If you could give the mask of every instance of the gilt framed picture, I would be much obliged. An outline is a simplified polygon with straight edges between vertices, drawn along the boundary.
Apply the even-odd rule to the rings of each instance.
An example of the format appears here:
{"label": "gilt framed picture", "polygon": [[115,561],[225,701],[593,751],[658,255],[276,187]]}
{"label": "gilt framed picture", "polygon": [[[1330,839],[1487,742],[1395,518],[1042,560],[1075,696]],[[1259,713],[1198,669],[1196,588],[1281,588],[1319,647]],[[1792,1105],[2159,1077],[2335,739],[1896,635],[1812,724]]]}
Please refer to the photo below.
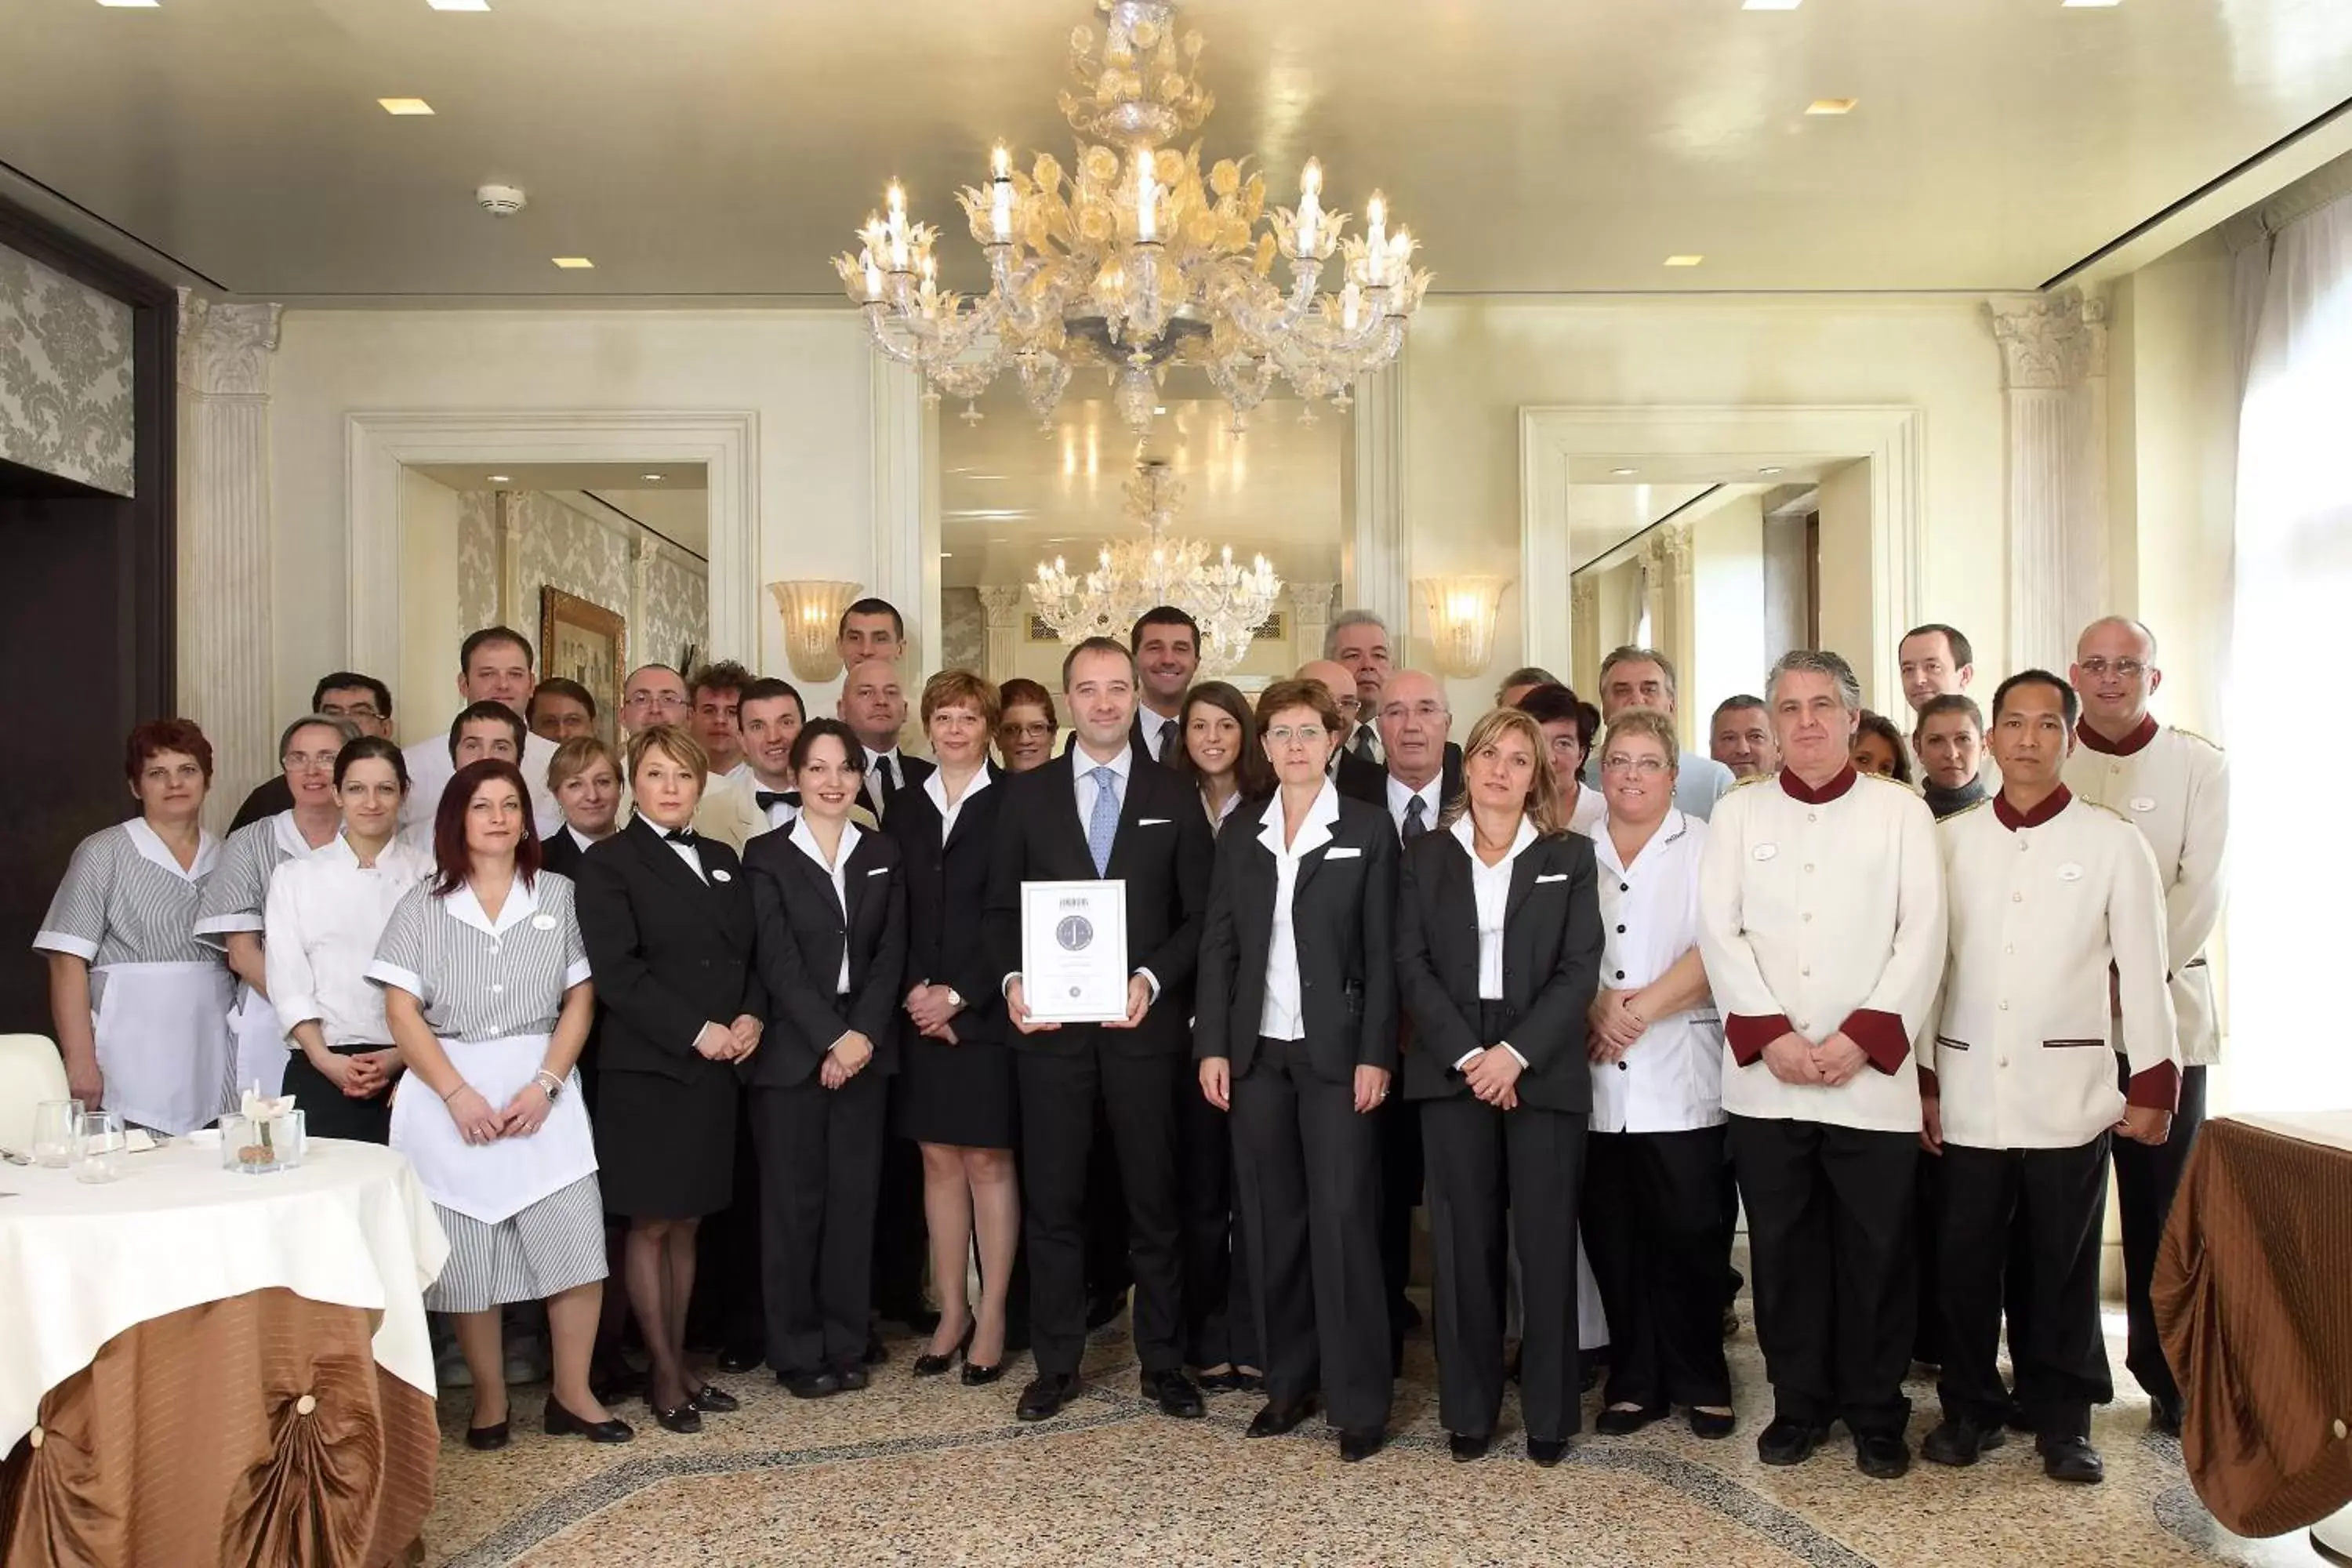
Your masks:
{"label": "gilt framed picture", "polygon": [[577,681],[596,699],[596,731],[609,744],[616,740],[625,654],[626,617],[621,614],[548,585],[541,588],[541,677],[560,677]]}

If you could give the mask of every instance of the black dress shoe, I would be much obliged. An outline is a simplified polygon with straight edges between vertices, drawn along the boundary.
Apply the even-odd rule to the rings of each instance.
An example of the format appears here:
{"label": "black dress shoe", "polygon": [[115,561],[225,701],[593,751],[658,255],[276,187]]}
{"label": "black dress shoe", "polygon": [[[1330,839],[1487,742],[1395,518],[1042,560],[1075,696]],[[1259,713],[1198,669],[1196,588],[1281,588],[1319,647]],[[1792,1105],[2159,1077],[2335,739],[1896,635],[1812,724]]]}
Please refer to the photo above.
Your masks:
{"label": "black dress shoe", "polygon": [[1531,1461],[1541,1467],[1549,1468],[1558,1465],[1568,1452],[1570,1445],[1568,1438],[1538,1438],[1530,1436],[1527,1441],[1527,1455]]}
{"label": "black dress shoe", "polygon": [[1001,1359],[996,1364],[984,1366],[972,1363],[967,1356],[960,1375],[961,1381],[966,1386],[982,1386],[994,1383],[1003,1375],[1009,1357]]}
{"label": "black dress shoe", "polygon": [[666,1430],[681,1435],[698,1434],[702,1429],[700,1415],[690,1401],[667,1409],[653,1402],[649,1396],[647,1405],[658,1425]]}
{"label": "black dress shoe", "polygon": [[1199,1389],[1179,1369],[1156,1373],[1145,1372],[1139,1380],[1144,1397],[1156,1400],[1162,1413],[1172,1417],[1187,1419],[1201,1417],[1204,1413],[1204,1405]]}
{"label": "black dress shoe", "polygon": [[862,1354],[862,1362],[868,1366],[881,1364],[887,1361],[888,1352],[878,1333],[870,1333]]}
{"label": "black dress shoe", "polygon": [[615,1417],[593,1422],[574,1415],[551,1394],[544,1410],[543,1426],[547,1435],[552,1436],[579,1435],[593,1443],[607,1444],[625,1443],[633,1439],[635,1433],[628,1424]]}
{"label": "black dress shoe", "polygon": [[1080,1384],[1075,1373],[1041,1373],[1023,1390],[1016,1407],[1016,1419],[1024,1422],[1043,1421],[1055,1415],[1078,1395]]}
{"label": "black dress shoe", "polygon": [[1975,1464],[1981,1455],[2003,1445],[2007,1436],[2001,1426],[1983,1427],[1966,1416],[1949,1416],[1927,1435],[1920,1448],[1921,1457],[1930,1462],[1948,1467],[1967,1467]]}
{"label": "black dress shoe", "polygon": [[970,1323],[954,1347],[946,1352],[936,1354],[926,1352],[917,1356],[911,1366],[912,1375],[919,1378],[940,1375],[951,1369],[959,1357],[968,1350],[976,1331],[976,1321]]}
{"label": "black dress shoe", "polygon": [[866,1390],[870,1384],[870,1374],[864,1364],[853,1364],[834,1369],[833,1374],[842,1392],[853,1392]]}
{"label": "black dress shoe", "polygon": [[1244,1435],[1252,1438],[1277,1436],[1292,1431],[1315,1412],[1318,1403],[1316,1396],[1309,1394],[1291,1400],[1268,1402],[1256,1413]]}
{"label": "black dress shoe", "polygon": [[2097,1484],[2104,1480],[2104,1463],[2101,1457],[2085,1437],[2072,1436],[2063,1438],[2043,1440],[2037,1445],[2042,1456],[2045,1475],[2052,1479],[2077,1485]]}
{"label": "black dress shoe", "polygon": [[1855,1434],[1855,1466],[1860,1472],[1873,1479],[1886,1480],[1899,1479],[1908,1472],[1912,1455],[1901,1432],[1873,1431]]}
{"label": "black dress shoe", "polygon": [[1203,1394],[1220,1394],[1238,1391],[1244,1388],[1249,1380],[1235,1368],[1228,1367],[1223,1371],[1201,1373],[1192,1380]]}
{"label": "black dress shoe", "polygon": [[731,1347],[719,1352],[716,1363],[722,1372],[738,1374],[756,1370],[764,1359],[762,1351],[758,1348]]}
{"label": "black dress shoe", "polygon": [[842,1391],[842,1382],[835,1373],[822,1369],[812,1372],[793,1372],[779,1371],[776,1374],[777,1382],[793,1396],[802,1399],[814,1399],[831,1396]]}
{"label": "black dress shoe", "polygon": [[1689,1428],[1696,1436],[1707,1440],[1720,1440],[1729,1437],[1736,1428],[1736,1416],[1728,1413],[1709,1412],[1693,1406],[1688,1413]]}
{"label": "black dress shoe", "polygon": [[1758,1456],[1760,1462],[1769,1466],[1787,1467],[1801,1464],[1811,1458],[1827,1436],[1828,1425],[1805,1422],[1777,1416],[1759,1437]]}
{"label": "black dress shoe", "polygon": [[1465,1463],[1484,1458],[1491,1444],[1491,1435],[1449,1434],[1449,1451],[1454,1461]]}
{"label": "black dress shoe", "polygon": [[1380,1450],[1385,1444],[1385,1430],[1376,1428],[1356,1431],[1342,1431],[1339,1439],[1339,1452],[1341,1462],[1353,1464],[1363,1461]]}
{"label": "black dress shoe", "polygon": [[1601,1411],[1595,1422],[1595,1431],[1603,1436],[1619,1436],[1633,1435],[1650,1424],[1665,1416],[1670,1412],[1664,1407],[1644,1406],[1624,1409],[1612,1406]]}
{"label": "black dress shoe", "polygon": [[695,1410],[708,1414],[731,1414],[740,1410],[740,1401],[730,1393],[714,1385],[704,1384],[696,1388],[689,1395],[688,1402]]}
{"label": "black dress shoe", "polygon": [[2158,1435],[2177,1438],[2181,1437],[2183,1413],[2180,1402],[2159,1397],[2152,1400],[2148,1429]]}
{"label": "black dress shoe", "polygon": [[479,1451],[493,1451],[505,1448],[509,1445],[510,1420],[502,1420],[488,1426],[467,1428],[465,1440],[468,1447]]}

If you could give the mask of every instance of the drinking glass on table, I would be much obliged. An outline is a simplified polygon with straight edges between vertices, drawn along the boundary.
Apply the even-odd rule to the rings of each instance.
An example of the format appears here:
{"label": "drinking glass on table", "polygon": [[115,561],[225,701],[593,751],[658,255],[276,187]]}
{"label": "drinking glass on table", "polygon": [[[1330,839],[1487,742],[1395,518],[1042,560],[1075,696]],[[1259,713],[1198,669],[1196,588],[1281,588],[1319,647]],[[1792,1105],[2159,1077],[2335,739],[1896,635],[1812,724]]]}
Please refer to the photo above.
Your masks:
{"label": "drinking glass on table", "polygon": [[64,1168],[70,1163],[79,1119],[84,1110],[84,1102],[76,1099],[40,1101],[36,1107],[30,1153],[36,1164],[49,1168]]}
{"label": "drinking glass on table", "polygon": [[116,1111],[85,1111],[77,1118],[72,1168],[76,1181],[93,1184],[110,1182],[120,1176],[120,1163],[125,1149],[126,1135],[121,1118]]}

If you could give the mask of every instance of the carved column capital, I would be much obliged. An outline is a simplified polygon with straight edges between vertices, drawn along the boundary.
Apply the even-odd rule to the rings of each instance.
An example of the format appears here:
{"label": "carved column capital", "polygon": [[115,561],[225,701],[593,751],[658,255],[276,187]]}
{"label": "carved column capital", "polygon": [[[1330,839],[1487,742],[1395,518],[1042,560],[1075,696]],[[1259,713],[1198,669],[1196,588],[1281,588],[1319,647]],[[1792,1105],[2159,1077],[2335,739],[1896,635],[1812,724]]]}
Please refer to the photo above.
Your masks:
{"label": "carved column capital", "polygon": [[1580,574],[1570,579],[1570,602],[1572,615],[1580,621],[1597,612],[1599,591],[1597,579],[1590,574]]}
{"label": "carved column capital", "polygon": [[2106,310],[2104,300],[2085,300],[2078,289],[2067,289],[2051,293],[1994,295],[1986,304],[1992,332],[2002,352],[2005,390],[2059,390],[2076,384],[2087,375],[2105,374]]}
{"label": "carved column capital", "polygon": [[1666,526],[1654,530],[1644,543],[1643,556],[1668,584],[1678,584],[1688,581],[1692,568],[1692,539],[1687,527]]}
{"label": "carved column capital", "polygon": [[205,300],[183,288],[179,292],[178,380],[184,388],[207,395],[264,395],[268,392],[269,355],[278,345],[281,307],[276,304],[225,303]]}
{"label": "carved column capital", "polygon": [[1285,585],[1296,616],[1302,620],[1328,622],[1331,612],[1332,599],[1339,585],[1334,583],[1289,581]]}
{"label": "carved column capital", "polygon": [[1018,623],[1026,608],[1027,599],[1025,589],[1022,586],[983,585],[977,590],[988,620],[992,623]]}

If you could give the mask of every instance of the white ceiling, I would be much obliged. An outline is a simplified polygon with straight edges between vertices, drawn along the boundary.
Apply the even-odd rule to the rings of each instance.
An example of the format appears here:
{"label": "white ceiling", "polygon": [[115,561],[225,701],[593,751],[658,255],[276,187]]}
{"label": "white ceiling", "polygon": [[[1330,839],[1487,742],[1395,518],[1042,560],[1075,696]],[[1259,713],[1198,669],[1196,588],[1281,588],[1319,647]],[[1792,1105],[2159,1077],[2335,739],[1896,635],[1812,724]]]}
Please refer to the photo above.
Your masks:
{"label": "white ceiling", "polygon": [[1139,455],[1164,461],[1186,490],[1174,531],[1234,547],[1237,557],[1264,552],[1286,578],[1337,578],[1341,514],[1340,472],[1347,428],[1346,421],[1325,411],[1313,424],[1300,421],[1297,402],[1271,399],[1252,416],[1244,436],[1230,432],[1231,410],[1209,399],[1171,399],[1147,441],[1138,444],[1106,400],[1066,397],[1050,430],[1043,431],[1010,389],[998,389],[979,401],[984,418],[971,426],[943,407],[940,428],[942,581],[950,585],[1026,582],[1041,559],[1058,554],[1089,565],[1101,541],[1141,533],[1123,514],[1123,487]]}
{"label": "white ceiling", "polygon": [[[2339,104],[2352,89],[2352,5],[2341,0],[2134,0],[2099,8],[2034,0],[1806,0],[1799,10],[1745,11],[1737,0],[1194,1],[1186,16],[1208,38],[1202,74],[1221,102],[1204,134],[1209,155],[1261,154],[1278,201],[1294,199],[1298,164],[1319,153],[1333,203],[1356,212],[1375,183],[1420,237],[1441,291],[2011,288],[2034,286]],[[975,265],[951,195],[981,174],[993,139],[1066,153],[1069,137],[1054,106],[1071,27],[1094,19],[1087,0],[901,0],[888,7],[826,0],[491,0],[488,13],[435,12],[422,0],[167,0],[143,10],[71,0],[12,0],[0,67],[0,161],[232,292],[274,298],[839,296],[827,264],[894,174],[905,178],[919,216],[950,227],[949,282]],[[477,212],[471,193],[487,180],[523,186],[530,209],[503,222]],[[375,104],[388,95],[426,98],[436,116],[392,118]],[[1809,119],[1804,106],[1826,96],[1859,99],[1852,115]],[[594,271],[557,273],[553,255],[589,255]],[[1698,268],[1663,269],[1668,253],[1704,254]]]}
{"label": "white ceiling", "polygon": [[417,465],[415,472],[452,489],[583,493],[699,556],[709,557],[707,477],[701,464],[667,464],[657,471],[643,464],[584,463],[525,463],[492,465]]}

